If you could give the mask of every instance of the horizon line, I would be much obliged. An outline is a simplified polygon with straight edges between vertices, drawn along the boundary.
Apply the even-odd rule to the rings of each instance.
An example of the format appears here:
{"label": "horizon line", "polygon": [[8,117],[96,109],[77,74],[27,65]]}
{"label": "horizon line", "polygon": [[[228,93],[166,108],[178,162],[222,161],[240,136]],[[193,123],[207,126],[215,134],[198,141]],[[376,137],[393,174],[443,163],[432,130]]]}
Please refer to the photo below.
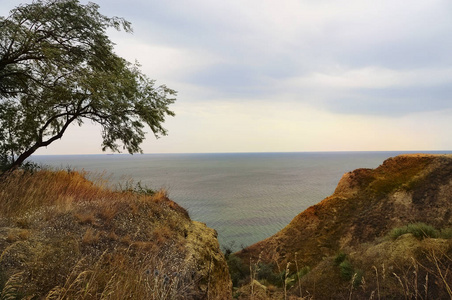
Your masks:
{"label": "horizon line", "polygon": [[34,154],[31,156],[60,156],[83,155],[104,155],[108,156],[119,155],[128,155],[132,156],[137,155],[161,155],[194,154],[260,154],[297,153],[348,153],[359,152],[363,153],[367,152],[371,153],[380,152],[407,152],[411,153],[446,152],[452,152],[452,150],[314,150],[310,151],[244,151],[216,152],[176,152],[136,153],[131,154],[129,153],[77,153],[55,154]]}

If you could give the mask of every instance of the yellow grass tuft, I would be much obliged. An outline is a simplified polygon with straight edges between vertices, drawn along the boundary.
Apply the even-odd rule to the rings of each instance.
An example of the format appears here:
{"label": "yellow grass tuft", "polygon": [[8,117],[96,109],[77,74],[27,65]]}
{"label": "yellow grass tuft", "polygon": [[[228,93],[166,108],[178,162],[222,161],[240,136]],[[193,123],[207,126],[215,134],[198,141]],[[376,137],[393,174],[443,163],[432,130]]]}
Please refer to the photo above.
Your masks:
{"label": "yellow grass tuft", "polygon": [[94,229],[90,228],[88,228],[85,233],[82,239],[82,243],[85,244],[94,244],[98,242],[100,238],[100,232],[96,232]]}
{"label": "yellow grass tuft", "polygon": [[96,223],[96,219],[93,211],[89,211],[91,212],[80,213],[76,213],[75,216],[77,219],[79,223],[84,225],[89,224],[93,225]]}

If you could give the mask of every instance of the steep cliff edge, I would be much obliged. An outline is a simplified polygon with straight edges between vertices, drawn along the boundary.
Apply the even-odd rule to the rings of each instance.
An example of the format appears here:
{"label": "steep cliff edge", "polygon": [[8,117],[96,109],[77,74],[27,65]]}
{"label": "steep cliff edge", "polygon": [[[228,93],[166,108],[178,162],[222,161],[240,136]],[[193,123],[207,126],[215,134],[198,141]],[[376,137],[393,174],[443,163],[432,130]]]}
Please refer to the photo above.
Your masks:
{"label": "steep cliff edge", "polygon": [[[436,228],[438,233],[443,229],[443,237],[449,235],[452,224],[452,155],[430,155],[418,154],[416,155],[403,155],[388,159],[376,169],[360,169],[344,174],[333,194],[295,217],[290,224],[272,237],[244,249],[236,254],[245,262],[258,260],[262,263],[273,264],[274,269],[284,270],[289,262],[291,272],[295,272],[295,268],[308,266],[312,271],[302,279],[291,277],[299,284],[292,292],[299,295],[303,290],[322,299],[331,297],[333,291],[336,298],[347,297],[353,289],[340,279],[342,268],[334,265],[334,259],[341,264],[346,258],[350,266],[351,275],[372,277],[376,271],[393,278],[389,284],[398,285],[399,281],[392,273],[400,277],[402,285],[409,285],[403,281],[403,274],[397,274],[395,270],[411,272],[422,265],[425,270],[416,272],[419,277],[421,272],[425,278],[428,268],[436,269],[431,250],[436,255],[446,255],[442,262],[448,280],[452,280],[450,273],[452,261],[446,257],[452,257],[452,243],[450,239],[428,236],[428,243],[422,238],[409,239],[406,234],[394,241],[388,237],[394,228],[402,228],[407,225],[423,223],[419,228]],[[450,291],[449,286],[443,286],[445,295]],[[372,284],[381,283],[378,277],[372,280]],[[400,290],[398,295],[406,296],[408,292]],[[436,274],[438,282],[443,282],[440,275]],[[376,295],[377,288],[368,290]],[[413,284],[411,278],[409,284]]]}
{"label": "steep cliff edge", "polygon": [[80,173],[61,171],[57,172],[41,171],[34,174],[17,172],[0,183],[0,294],[2,299],[100,299],[231,299],[231,283],[226,262],[220,250],[215,231],[204,224],[192,221],[185,210],[167,197],[165,193],[145,194],[146,190],[116,192],[88,181]]}

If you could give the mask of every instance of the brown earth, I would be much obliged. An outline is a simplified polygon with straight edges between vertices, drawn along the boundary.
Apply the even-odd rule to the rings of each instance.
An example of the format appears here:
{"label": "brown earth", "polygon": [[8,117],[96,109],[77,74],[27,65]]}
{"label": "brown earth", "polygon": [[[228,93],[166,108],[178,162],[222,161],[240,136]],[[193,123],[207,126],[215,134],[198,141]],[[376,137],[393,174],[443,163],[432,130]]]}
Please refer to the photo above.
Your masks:
{"label": "brown earth", "polygon": [[[289,262],[290,272],[296,272],[295,267],[309,266],[312,272],[302,279],[297,278],[298,287],[293,287],[292,294],[299,295],[304,290],[316,299],[335,299],[348,298],[353,289],[339,277],[340,268],[334,265],[334,260],[338,253],[344,253],[349,261],[353,261],[354,269],[361,268],[360,272],[370,276],[375,273],[375,268],[385,275],[392,277],[390,284],[398,286],[398,279],[390,272],[396,269],[406,271],[422,264],[436,270],[432,255],[432,251],[438,255],[447,255],[441,262],[448,279],[452,280],[452,244],[450,239],[431,239],[426,243],[415,238],[393,241],[388,241],[388,235],[394,228],[421,222],[446,231],[452,227],[452,155],[417,155],[403,155],[388,159],[376,169],[358,169],[343,175],[334,193],[316,205],[310,207],[298,215],[283,229],[275,235],[248,247],[235,254],[245,262],[256,261],[277,266],[279,270],[284,270]],[[432,289],[429,294],[452,296],[448,294],[448,287],[443,285],[441,292]],[[361,297],[370,297],[370,293],[378,291],[375,287],[366,294],[361,290]],[[397,255],[392,252],[399,246],[404,250],[400,250]],[[398,296],[406,296],[404,291],[398,291]],[[380,269],[387,261],[384,272]],[[374,278],[372,284],[375,285],[378,280]],[[428,245],[437,251],[429,250]],[[392,257],[385,260],[380,257]],[[380,255],[374,255],[377,250]]]}

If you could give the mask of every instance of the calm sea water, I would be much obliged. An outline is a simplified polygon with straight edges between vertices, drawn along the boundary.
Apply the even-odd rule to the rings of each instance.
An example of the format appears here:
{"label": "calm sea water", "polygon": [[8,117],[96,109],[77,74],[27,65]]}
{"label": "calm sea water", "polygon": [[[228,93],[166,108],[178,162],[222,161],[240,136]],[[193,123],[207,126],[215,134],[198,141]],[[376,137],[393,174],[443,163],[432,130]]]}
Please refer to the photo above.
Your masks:
{"label": "calm sea water", "polygon": [[[192,219],[203,222],[217,231],[220,244],[237,249],[243,246],[247,246],[271,236],[288,224],[297,214],[332,194],[342,175],[357,168],[375,168],[388,158],[405,152],[305,152],[301,153],[238,153],[216,154],[157,154],[131,155],[83,155],[33,156],[31,160],[37,163],[64,169],[68,168],[98,173],[105,172],[113,184],[124,183],[129,179],[155,189],[164,188],[168,190],[170,198],[188,210]],[[451,151],[428,153],[452,153]]]}

